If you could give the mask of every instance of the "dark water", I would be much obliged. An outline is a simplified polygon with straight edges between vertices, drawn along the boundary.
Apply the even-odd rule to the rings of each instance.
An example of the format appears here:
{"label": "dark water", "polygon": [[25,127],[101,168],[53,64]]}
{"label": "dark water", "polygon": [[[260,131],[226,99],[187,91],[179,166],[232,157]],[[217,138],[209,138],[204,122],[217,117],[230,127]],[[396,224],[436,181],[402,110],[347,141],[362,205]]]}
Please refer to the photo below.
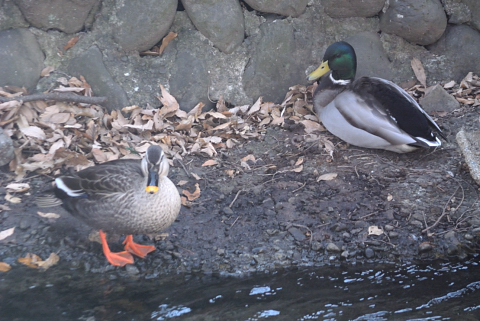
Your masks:
{"label": "dark water", "polygon": [[52,269],[45,273],[17,268],[0,275],[0,320],[175,320],[480,320],[480,261],[478,257],[462,263],[444,263],[438,262],[426,265],[378,266],[341,267],[333,266],[311,269],[265,273],[243,278],[183,275],[168,278],[134,279],[128,276],[120,277],[116,273],[94,276],[76,271],[59,272]]}

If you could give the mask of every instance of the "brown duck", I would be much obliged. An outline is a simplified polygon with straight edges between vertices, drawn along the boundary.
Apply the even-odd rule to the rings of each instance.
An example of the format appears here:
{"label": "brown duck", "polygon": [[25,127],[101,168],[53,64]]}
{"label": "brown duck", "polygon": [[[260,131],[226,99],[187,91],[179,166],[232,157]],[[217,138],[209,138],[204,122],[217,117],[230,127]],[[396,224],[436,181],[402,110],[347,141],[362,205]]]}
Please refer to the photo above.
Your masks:
{"label": "brown duck", "polygon": [[[133,242],[132,234],[145,234],[159,232],[169,227],[177,218],[181,205],[180,197],[176,187],[167,176],[169,171],[169,163],[160,146],[152,145],[147,150],[143,160],[121,159],[90,167],[76,173],[55,178],[55,194],[62,202],[65,209],[91,226],[100,230],[103,251],[107,259],[112,265],[119,266],[133,263],[133,254],[143,258],[150,252],[156,250],[154,246],[141,245]],[[124,244],[125,251],[115,253],[111,252],[107,243],[105,232],[113,232],[117,234],[127,234]]]}

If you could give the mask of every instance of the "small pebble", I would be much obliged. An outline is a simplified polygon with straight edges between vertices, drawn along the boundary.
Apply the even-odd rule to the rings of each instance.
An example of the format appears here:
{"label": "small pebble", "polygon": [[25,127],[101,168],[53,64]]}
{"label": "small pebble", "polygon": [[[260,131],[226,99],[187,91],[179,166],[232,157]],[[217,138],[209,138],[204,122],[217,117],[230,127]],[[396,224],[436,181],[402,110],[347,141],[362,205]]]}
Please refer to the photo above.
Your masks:
{"label": "small pebble", "polygon": [[432,246],[429,242],[424,242],[419,245],[418,249],[420,253],[424,253],[432,250],[433,247]]}
{"label": "small pebble", "polygon": [[470,234],[465,234],[464,237],[465,239],[470,241],[474,239],[474,237]]}
{"label": "small pebble", "polygon": [[131,264],[127,264],[125,267],[126,271],[129,275],[135,275],[139,274],[139,270],[138,269],[135,265]]}
{"label": "small pebble", "polygon": [[232,215],[234,214],[233,210],[229,207],[225,207],[224,209],[223,207],[223,213],[227,215]]}
{"label": "small pebble", "polygon": [[387,224],[387,226],[386,224],[384,228],[385,230],[386,231],[391,231],[395,228],[391,225]]}
{"label": "small pebble", "polygon": [[365,251],[365,257],[369,259],[373,258],[375,254],[373,249],[369,248],[368,247]]}
{"label": "small pebble", "polygon": [[336,244],[332,243],[328,243],[326,249],[328,250],[326,251],[333,252],[340,252],[341,250]]}
{"label": "small pebble", "polygon": [[323,244],[317,241],[313,241],[311,245],[312,250],[317,251],[322,250],[323,248]]}
{"label": "small pebble", "polygon": [[399,234],[398,232],[393,232],[393,231],[389,233],[389,237],[392,238],[396,238],[400,235]]}

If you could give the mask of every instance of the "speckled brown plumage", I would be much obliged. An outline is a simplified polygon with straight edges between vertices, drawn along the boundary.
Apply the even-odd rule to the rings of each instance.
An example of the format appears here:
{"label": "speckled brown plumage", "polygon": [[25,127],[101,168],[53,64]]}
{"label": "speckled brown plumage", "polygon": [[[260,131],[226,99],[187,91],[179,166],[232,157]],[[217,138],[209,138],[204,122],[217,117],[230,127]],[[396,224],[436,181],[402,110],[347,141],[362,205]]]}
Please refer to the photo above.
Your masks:
{"label": "speckled brown plumage", "polygon": [[[167,176],[169,168],[167,160],[159,146],[152,145],[148,150],[144,160],[116,160],[85,169],[77,173],[60,177],[56,179],[57,186],[56,193],[63,201],[64,207],[73,215],[81,219],[89,225],[98,229],[119,234],[146,234],[162,231],[173,223],[178,215],[181,206],[180,197],[176,187]],[[151,194],[146,191],[149,170],[155,171],[159,174],[158,181],[158,192]]]}

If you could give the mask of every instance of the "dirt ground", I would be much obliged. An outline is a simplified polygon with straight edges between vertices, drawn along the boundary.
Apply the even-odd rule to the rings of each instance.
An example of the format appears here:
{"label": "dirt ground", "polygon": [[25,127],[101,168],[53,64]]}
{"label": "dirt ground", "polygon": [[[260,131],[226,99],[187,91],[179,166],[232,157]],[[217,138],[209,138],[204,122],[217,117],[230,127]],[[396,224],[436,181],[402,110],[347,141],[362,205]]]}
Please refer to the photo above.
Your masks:
{"label": "dirt ground", "polygon": [[[293,267],[332,264],[361,264],[366,262],[401,263],[423,260],[444,259],[463,259],[478,250],[480,243],[480,225],[479,186],[470,178],[455,140],[455,134],[463,127],[470,129],[478,128],[479,113],[472,108],[466,107],[437,121],[450,140],[437,150],[425,150],[401,155],[390,152],[363,149],[347,145],[327,132],[322,134],[335,144],[335,152],[330,156],[317,141],[310,141],[299,123],[269,128],[263,137],[249,141],[217,155],[218,166],[201,166],[207,158],[191,155],[181,164],[176,160],[169,176],[174,183],[189,182],[178,188],[193,191],[198,182],[202,195],[188,207],[183,206],[178,219],[167,231],[168,236],[136,236],[137,243],[155,243],[158,250],[124,268],[111,267],[103,256],[100,244],[89,240],[90,228],[59,208],[48,210],[60,214],[60,218],[43,218],[36,213],[45,209],[36,208],[35,197],[49,186],[52,177],[32,175],[28,180],[32,188],[30,195],[23,195],[21,204],[8,204],[10,210],[0,212],[0,231],[15,227],[14,234],[0,242],[0,260],[16,268],[21,265],[16,259],[32,252],[45,259],[53,252],[59,255],[59,264],[51,269],[78,269],[92,274],[113,270],[150,277],[185,272],[239,274]],[[4,168],[0,174],[1,187],[13,179],[11,174]],[[121,236],[111,236],[110,244],[113,250],[121,249]],[[254,155],[242,165],[239,160],[249,155]],[[4,199],[6,192],[4,186],[0,190],[0,199]]]}

